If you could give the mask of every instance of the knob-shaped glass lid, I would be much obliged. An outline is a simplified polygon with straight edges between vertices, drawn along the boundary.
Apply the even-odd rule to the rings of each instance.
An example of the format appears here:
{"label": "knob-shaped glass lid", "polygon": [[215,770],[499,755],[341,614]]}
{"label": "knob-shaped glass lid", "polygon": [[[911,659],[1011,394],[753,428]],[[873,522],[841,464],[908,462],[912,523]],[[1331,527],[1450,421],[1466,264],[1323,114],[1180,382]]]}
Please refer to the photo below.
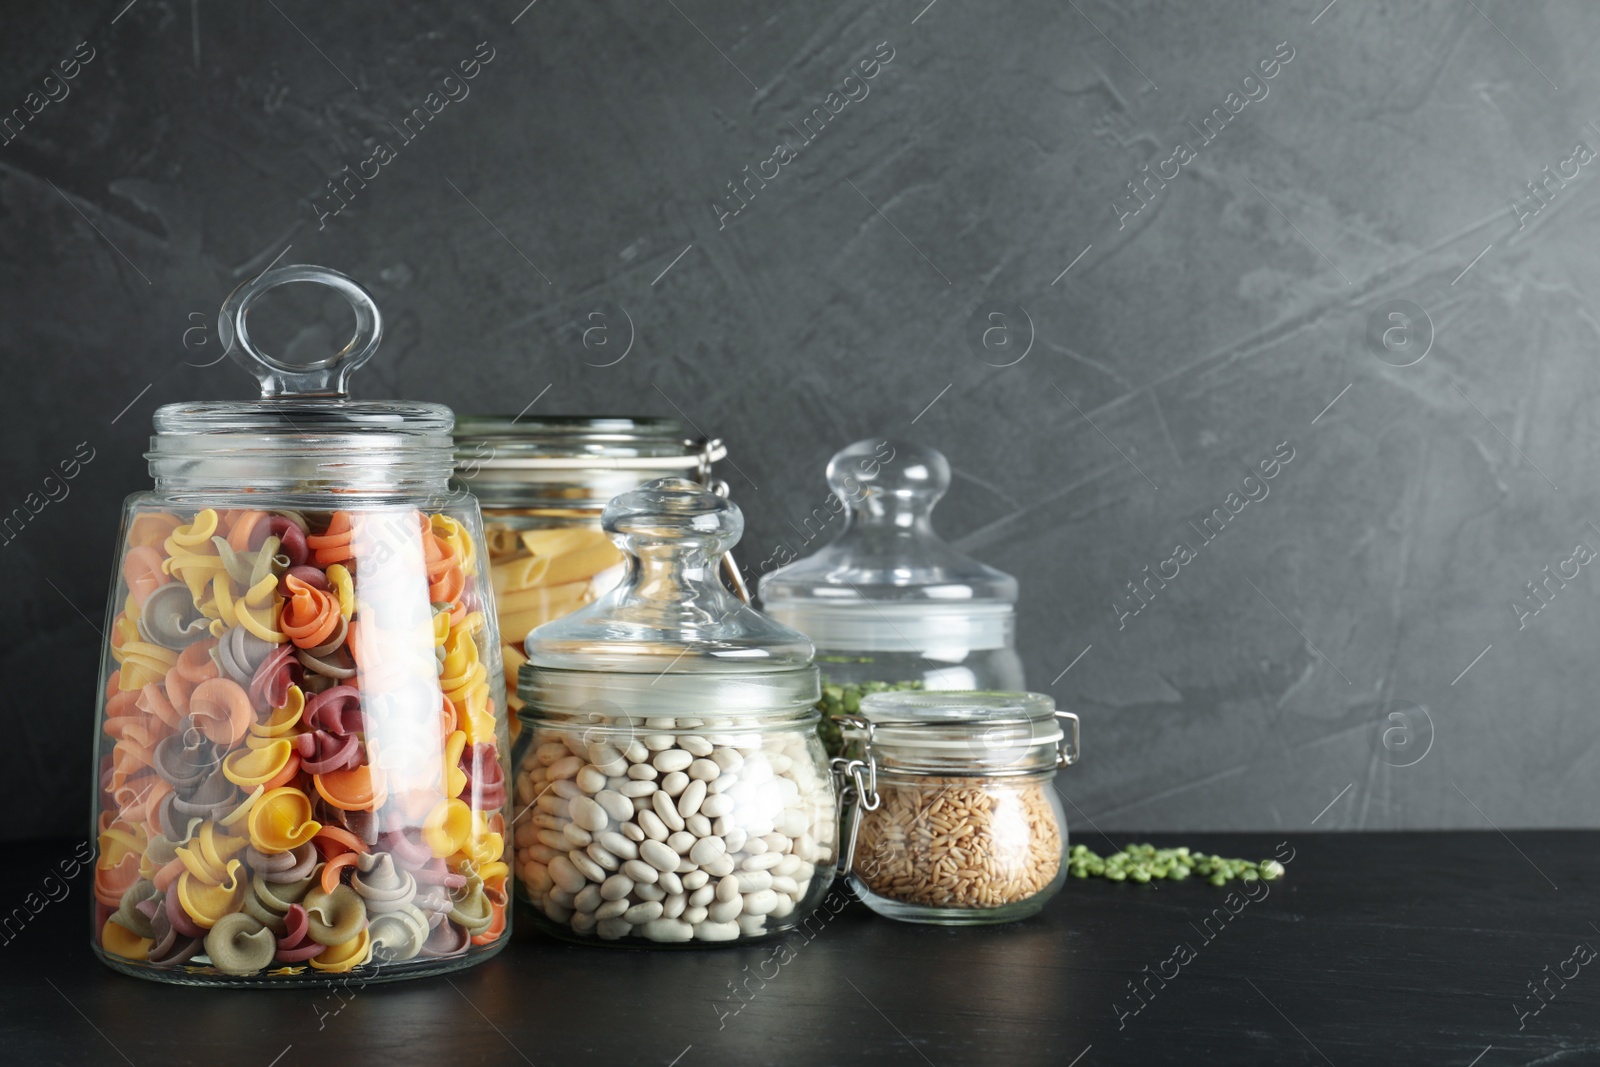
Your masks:
{"label": "knob-shaped glass lid", "polygon": [[950,467],[943,454],[932,448],[886,438],[860,440],[837,453],[826,468],[829,487],[844,509],[844,528],[835,540],[812,555],[766,575],[760,586],[763,605],[774,617],[805,632],[826,648],[919,649],[942,635],[971,642],[967,647],[997,647],[1008,628],[1018,583],[1011,576],[964,555],[938,537],[930,521],[933,508],[949,487]]}
{"label": "knob-shaped glass lid", "polygon": [[536,668],[680,675],[704,671],[731,673],[785,671],[809,667],[813,650],[809,638],[764,616],[727,591],[718,578],[718,560],[741,536],[744,520],[737,505],[695,483],[679,478],[658,479],[613,499],[602,514],[602,526],[627,557],[627,572],[617,586],[589,605],[532,631],[525,642],[529,660]]}

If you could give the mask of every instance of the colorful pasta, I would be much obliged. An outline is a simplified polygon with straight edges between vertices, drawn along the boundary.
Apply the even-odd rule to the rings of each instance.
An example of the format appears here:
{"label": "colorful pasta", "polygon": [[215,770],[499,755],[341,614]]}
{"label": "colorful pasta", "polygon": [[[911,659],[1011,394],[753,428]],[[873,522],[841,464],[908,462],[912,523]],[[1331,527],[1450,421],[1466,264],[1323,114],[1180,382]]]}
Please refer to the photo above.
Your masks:
{"label": "colorful pasta", "polygon": [[468,526],[450,515],[395,509],[323,513],[204,509],[186,517],[166,511],[140,512],[128,526],[103,702],[98,857],[93,879],[99,948],[122,962],[252,979],[333,974],[464,953],[504,937],[505,729],[491,680],[498,650],[483,612],[488,581]]}

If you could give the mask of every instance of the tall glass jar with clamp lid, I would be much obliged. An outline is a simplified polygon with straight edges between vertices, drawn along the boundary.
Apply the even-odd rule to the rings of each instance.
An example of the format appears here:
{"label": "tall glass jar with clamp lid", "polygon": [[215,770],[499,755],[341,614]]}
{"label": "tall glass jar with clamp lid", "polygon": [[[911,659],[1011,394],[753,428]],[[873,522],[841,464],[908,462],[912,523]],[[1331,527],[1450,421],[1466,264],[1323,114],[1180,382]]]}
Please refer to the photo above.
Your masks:
{"label": "tall glass jar with clamp lid", "polygon": [[750,941],[792,928],[810,914],[832,880],[837,818],[832,781],[815,729],[818,680],[809,639],[764,617],[727,591],[717,578],[717,561],[743,530],[738,506],[684,479],[661,479],[617,497],[606,507],[602,525],[628,559],[624,579],[597,601],[530,633],[519,681],[525,725],[517,745],[515,845],[517,880],[542,928],[565,938],[617,944],[698,945]]}
{"label": "tall glass jar with clamp lid", "polygon": [[[497,952],[506,938],[508,864],[503,861],[508,769],[501,666],[482,553],[480,515],[470,495],[449,489],[452,412],[436,404],[348,400],[345,378],[378,347],[382,320],[370,296],[348,277],[317,267],[287,266],[268,271],[231,294],[218,318],[222,345],[262,382],[261,401],[169,404],[156,411],[149,461],[156,488],[129,498],[110,595],[99,703],[94,942],[101,959],[122,972],[171,982],[276,986],[343,975],[365,981],[412,977],[462,967]],[[357,335],[342,352],[302,367],[258,350],[248,334],[247,312],[265,291],[296,281],[332,286],[356,312]]]}
{"label": "tall glass jar with clamp lid", "polygon": [[[623,555],[600,527],[602,509],[615,496],[667,475],[690,478],[726,497],[729,487],[713,475],[713,465],[728,452],[721,439],[691,438],[676,419],[655,417],[494,416],[464,415],[456,420],[456,483],[477,496],[484,516],[490,575],[494,585],[507,687],[513,711],[522,704],[515,694],[517,671],[525,660],[521,645],[534,628],[592,602],[616,584],[624,570]],[[724,581],[747,600],[738,566],[729,554],[723,558]]]}
{"label": "tall glass jar with clamp lid", "polygon": [[858,745],[859,758],[833,760],[842,779],[848,827],[839,866],[860,898],[875,912],[896,919],[950,925],[1009,922],[1032,915],[1060,890],[1066,875],[1067,825],[1052,781],[1056,772],[1078,760],[1078,718],[1070,712],[1056,710],[1050,696],[1035,693],[883,692],[863,697],[859,714],[840,716],[846,739]]}
{"label": "tall glass jar with clamp lid", "polygon": [[1016,579],[958,552],[934,533],[930,514],[950,483],[950,465],[938,450],[889,439],[866,439],[839,451],[828,464],[828,510],[843,517],[843,531],[824,547],[765,576],[760,583],[761,603],[770,616],[812,637],[824,675],[823,734],[830,752],[840,751],[831,715],[856,712],[863,694],[898,689],[955,690],[1020,690],[1024,685],[1022,665],[1014,647]]}

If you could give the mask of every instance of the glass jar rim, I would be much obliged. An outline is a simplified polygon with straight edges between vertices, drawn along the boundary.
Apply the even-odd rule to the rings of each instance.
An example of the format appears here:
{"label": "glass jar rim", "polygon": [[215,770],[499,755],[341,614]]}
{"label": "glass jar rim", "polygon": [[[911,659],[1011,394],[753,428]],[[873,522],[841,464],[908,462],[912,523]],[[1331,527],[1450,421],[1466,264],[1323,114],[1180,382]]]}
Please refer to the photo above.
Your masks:
{"label": "glass jar rim", "polygon": [[653,717],[691,717],[714,721],[747,716],[762,723],[821,719],[815,705],[820,698],[820,674],[814,666],[763,672],[634,673],[611,670],[583,670],[543,667],[528,663],[519,667],[517,695],[526,705],[519,714],[527,721],[547,723],[574,718],[642,720]]}
{"label": "glass jar rim", "polygon": [[670,471],[688,469],[723,458],[727,451],[719,440],[688,436],[678,419],[655,416],[499,416],[464,414],[457,417],[455,429],[458,466],[469,475],[481,469],[547,471],[593,467]]}
{"label": "glass jar rim", "polygon": [[981,777],[995,777],[1037,773],[1071,765],[1079,758],[1079,720],[1074,713],[1057,709],[1052,696],[1033,692],[901,690],[864,695],[858,716],[837,716],[845,740],[863,743],[863,757],[873,762],[880,773]]}

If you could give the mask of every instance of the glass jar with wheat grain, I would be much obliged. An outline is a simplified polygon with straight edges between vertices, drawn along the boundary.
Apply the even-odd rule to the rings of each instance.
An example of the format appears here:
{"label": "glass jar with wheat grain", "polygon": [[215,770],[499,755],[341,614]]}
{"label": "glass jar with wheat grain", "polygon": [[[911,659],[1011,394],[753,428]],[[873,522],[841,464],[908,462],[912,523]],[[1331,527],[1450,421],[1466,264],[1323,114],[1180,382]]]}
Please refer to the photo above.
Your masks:
{"label": "glass jar with wheat grain", "polygon": [[857,894],[875,912],[894,919],[949,925],[1011,922],[1035,914],[1064,885],[1068,827],[1052,781],[1057,769],[1077,762],[1079,721],[1073,713],[1055,710],[1053,698],[1037,693],[901,691],[872,694],[862,699],[859,715],[838,717],[845,739],[859,744],[860,759],[835,759],[834,767],[842,782],[850,827],[839,865]]}

